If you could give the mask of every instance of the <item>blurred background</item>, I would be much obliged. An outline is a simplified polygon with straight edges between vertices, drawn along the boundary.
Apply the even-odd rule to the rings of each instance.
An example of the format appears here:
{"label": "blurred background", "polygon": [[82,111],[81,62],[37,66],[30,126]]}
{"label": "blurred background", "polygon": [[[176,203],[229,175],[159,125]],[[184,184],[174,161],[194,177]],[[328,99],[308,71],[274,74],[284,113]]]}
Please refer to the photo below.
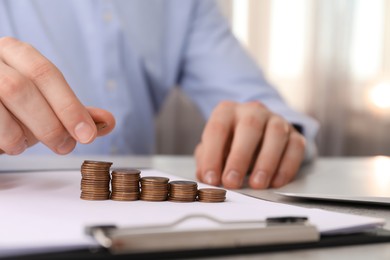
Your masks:
{"label": "blurred background", "polygon": [[[347,156],[390,155],[390,1],[382,0],[293,0],[218,0],[221,10],[231,25],[233,33],[257,62],[270,82],[276,87],[288,103],[294,108],[313,117],[320,122],[321,127],[318,137],[319,155],[324,156]],[[192,103],[177,90],[169,98],[162,112],[157,119],[157,153],[170,154],[191,154],[200,137],[204,122]]]}

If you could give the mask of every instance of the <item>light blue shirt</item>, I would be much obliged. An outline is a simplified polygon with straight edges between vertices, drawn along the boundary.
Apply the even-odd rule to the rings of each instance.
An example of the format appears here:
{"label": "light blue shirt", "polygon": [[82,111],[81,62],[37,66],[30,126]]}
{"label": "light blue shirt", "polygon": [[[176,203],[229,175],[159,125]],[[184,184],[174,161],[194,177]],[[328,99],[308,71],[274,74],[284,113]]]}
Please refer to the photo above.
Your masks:
{"label": "light blue shirt", "polygon": [[[77,145],[74,154],[153,154],[155,143],[154,118],[171,89],[178,85],[192,99],[206,119],[218,103],[224,100],[243,102],[251,100],[259,100],[276,113],[281,115],[290,122],[302,125],[311,151],[318,126],[315,121],[293,110],[286,105],[276,90],[267,83],[258,67],[248,56],[233,36],[226,21],[221,15],[215,3],[207,0],[115,0],[0,0],[0,36],[12,36],[31,44],[59,68],[79,98],[85,105],[98,107],[111,111],[116,118],[117,126],[110,135],[100,138],[88,145]],[[52,153],[41,144],[29,149],[29,153]]]}

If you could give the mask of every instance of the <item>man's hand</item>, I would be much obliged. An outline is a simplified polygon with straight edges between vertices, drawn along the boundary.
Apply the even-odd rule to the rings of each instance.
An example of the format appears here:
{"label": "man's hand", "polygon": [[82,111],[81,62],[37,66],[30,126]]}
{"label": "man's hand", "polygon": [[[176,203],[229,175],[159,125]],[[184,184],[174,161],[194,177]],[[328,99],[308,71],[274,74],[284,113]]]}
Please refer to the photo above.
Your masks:
{"label": "man's hand", "polygon": [[112,130],[115,124],[113,116],[105,110],[84,107],[74,94],[61,73],[54,65],[30,45],[10,37],[2,37],[0,41],[0,153],[6,153],[12,155],[20,154],[28,147],[40,141],[56,153],[61,154],[67,154],[73,150],[77,142],[86,144],[92,142],[97,136],[106,134]]}
{"label": "man's hand", "polygon": [[250,172],[249,184],[252,188],[259,189],[283,186],[292,180],[296,174],[304,158],[305,148],[305,138],[293,128],[286,120],[270,111],[259,102],[250,102],[241,104],[232,102],[221,102],[213,112],[204,130],[201,142],[194,151],[197,165],[197,176],[202,182],[218,186],[222,183],[224,187],[232,189],[240,188],[243,184],[244,178]]}

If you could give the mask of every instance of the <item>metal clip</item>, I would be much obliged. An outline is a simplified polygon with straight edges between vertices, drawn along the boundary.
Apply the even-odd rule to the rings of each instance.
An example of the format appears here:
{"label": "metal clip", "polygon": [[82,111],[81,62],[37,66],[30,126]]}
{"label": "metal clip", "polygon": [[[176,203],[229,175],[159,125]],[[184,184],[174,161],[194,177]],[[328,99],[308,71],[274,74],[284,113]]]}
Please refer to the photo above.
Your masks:
{"label": "metal clip", "polygon": [[[162,225],[153,225],[147,226],[118,228],[112,225],[106,226],[93,226],[86,229],[87,234],[93,236],[99,244],[114,253],[133,253],[190,250],[234,247],[260,245],[282,244],[319,241],[319,233],[316,228],[309,223],[307,217],[281,217],[269,218],[264,221],[223,221],[208,215],[198,214],[186,216],[170,223]],[[188,221],[195,219],[205,219],[217,224],[213,228],[185,229],[187,228],[178,229],[177,226]]]}

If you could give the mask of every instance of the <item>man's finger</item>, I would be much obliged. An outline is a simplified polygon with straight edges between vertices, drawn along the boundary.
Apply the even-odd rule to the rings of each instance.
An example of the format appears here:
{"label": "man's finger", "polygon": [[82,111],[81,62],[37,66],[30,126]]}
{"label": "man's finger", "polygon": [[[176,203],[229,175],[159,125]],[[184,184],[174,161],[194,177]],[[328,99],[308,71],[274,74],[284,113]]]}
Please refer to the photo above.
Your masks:
{"label": "man's finger", "polygon": [[305,140],[303,136],[297,132],[293,131],[290,136],[286,149],[282,158],[278,169],[272,181],[271,186],[277,188],[282,186],[286,184],[292,180],[295,176],[298,171],[302,161],[303,161],[305,150]]}
{"label": "man's finger", "polygon": [[245,176],[253,159],[258,144],[262,138],[265,126],[269,116],[268,110],[260,109],[259,104],[255,103],[247,103],[238,108],[235,121],[236,121],[236,126],[234,133],[233,141],[231,146],[223,173],[222,180],[223,185],[227,188],[236,189],[241,187]]}
{"label": "man's finger", "polygon": [[290,132],[290,127],[288,123],[283,119],[278,116],[272,116],[269,120],[266,127],[265,133],[259,155],[257,159],[249,180],[249,185],[253,188],[258,189],[267,188],[271,180],[277,169],[286,146]]}
{"label": "man's finger", "polygon": [[65,80],[61,72],[49,61],[30,45],[9,37],[0,38],[0,59],[10,66],[14,68],[33,82],[45,98],[57,117],[73,138],[82,143],[89,143],[93,141],[97,134],[96,126],[88,112],[77,98]]}
{"label": "man's finger", "polygon": [[61,154],[66,154],[73,150],[75,144],[74,140],[66,130],[56,116],[44,97],[41,94],[34,84],[14,69],[5,64],[0,61],[0,100],[15,119],[20,121],[21,124],[27,127],[34,135],[38,139],[55,152]]}
{"label": "man's finger", "polygon": [[0,116],[1,120],[0,129],[0,149],[4,152],[10,155],[16,155],[22,153],[27,147],[27,139],[24,133],[22,128],[9,112],[3,105],[0,101]]}
{"label": "man's finger", "polygon": [[194,152],[194,156],[196,165],[196,176],[198,180],[202,180],[202,176],[200,167],[201,163],[200,160],[201,162],[202,147],[202,143],[199,143],[196,147]]}
{"label": "man's finger", "polygon": [[213,185],[219,185],[221,181],[221,177],[224,161],[224,151],[229,142],[229,138],[232,133],[234,122],[234,111],[236,104],[232,102],[221,102],[212,114],[208,122],[202,135],[202,153],[200,157],[200,163],[199,167],[200,169],[201,181]]}

